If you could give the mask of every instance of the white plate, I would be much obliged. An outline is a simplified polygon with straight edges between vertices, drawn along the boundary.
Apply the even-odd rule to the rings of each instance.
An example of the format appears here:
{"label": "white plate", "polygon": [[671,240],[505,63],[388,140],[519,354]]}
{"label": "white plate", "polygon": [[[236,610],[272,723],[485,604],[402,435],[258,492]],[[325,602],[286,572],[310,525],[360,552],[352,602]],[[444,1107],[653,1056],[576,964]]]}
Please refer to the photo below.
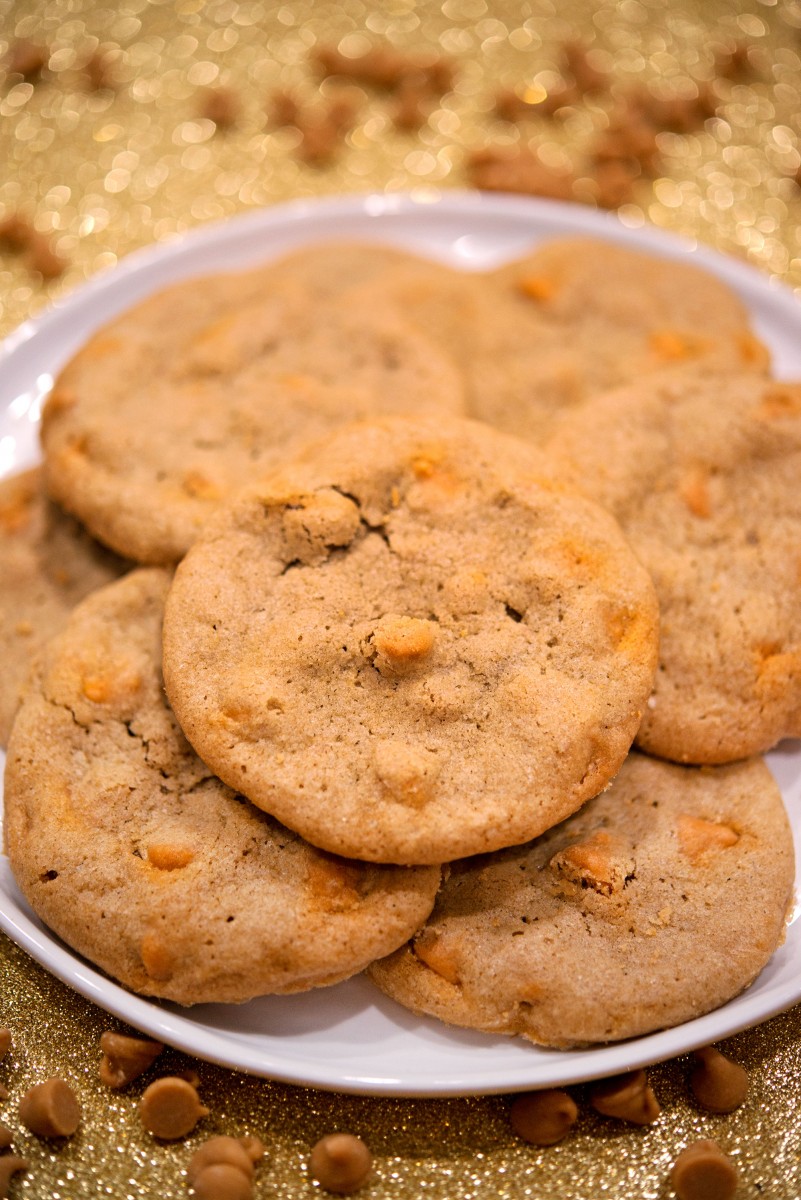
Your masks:
{"label": "white plate", "polygon": [[[453,1030],[431,1019],[418,1019],[379,994],[364,977],[297,997],[268,997],[239,1006],[207,1005],[187,1010],[137,997],[111,982],[52,935],[31,912],[16,887],[6,860],[0,857],[0,927],[52,973],[98,1005],[146,1033],[198,1057],[247,1072],[304,1085],[355,1093],[428,1096],[512,1091],[583,1081],[654,1063],[752,1026],[801,1000],[801,920],[791,924],[785,944],[749,990],[719,1010],[677,1028],[607,1047],[565,1052],[539,1050],[521,1041]],[[652,229],[629,230],[612,216],[572,205],[469,194],[378,196],[297,203],[247,215],[196,231],[177,241],[134,254],[16,331],[0,351],[0,475],[37,460],[37,427],[41,403],[59,366],[93,329],[139,298],[177,279],[233,267],[246,267],[307,242],[332,238],[385,241],[468,268],[480,268],[517,255],[538,241],[558,235],[591,234],[667,257],[697,262],[725,280],[749,305],[757,332],[772,348],[777,375],[801,377],[801,307],[791,293],[741,263]],[[801,743],[785,743],[768,757],[789,808],[801,864]]]}

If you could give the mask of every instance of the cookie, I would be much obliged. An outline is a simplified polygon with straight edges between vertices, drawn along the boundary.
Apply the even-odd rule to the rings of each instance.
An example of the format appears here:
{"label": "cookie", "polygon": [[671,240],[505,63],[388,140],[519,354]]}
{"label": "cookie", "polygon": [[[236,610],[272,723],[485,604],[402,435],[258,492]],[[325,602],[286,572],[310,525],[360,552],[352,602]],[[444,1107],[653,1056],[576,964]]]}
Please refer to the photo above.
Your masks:
{"label": "cookie", "polygon": [[457,369],[427,338],[386,307],[318,295],[305,284],[261,271],[184,282],[149,298],[93,336],[62,371],[44,409],[42,431],[47,487],[51,495],[77,516],[106,544],[141,563],[171,563],[182,556],[211,512],[238,486],[278,463],[308,441],[354,418],[419,409],[456,414],[463,410],[463,386]]}
{"label": "cookie", "polygon": [[76,603],[93,590],[123,574],[131,566],[92,539],[78,523],[44,496],[38,467],[0,481],[0,557],[4,566],[0,577],[0,653],[4,667],[0,676],[0,744],[5,747],[30,663],[38,648],[61,627]]}
{"label": "cookie", "polygon": [[244,492],[211,522],[179,567],[168,598],[164,629],[164,682],[180,724],[201,757],[230,785],[324,850],[373,861],[429,864],[524,841],[570,813],[608,782],[626,755],[652,684],[657,642],[657,611],[651,583],[609,515],[574,492],[550,483],[544,460],[526,443],[465,420],[388,418],[352,427],[326,440],[300,460]]}
{"label": "cookie", "polygon": [[766,750],[784,736],[801,736],[801,497],[801,384],[772,382],[747,373],[714,374],[691,370],[647,380],[596,399],[563,420],[550,446],[551,459],[561,458],[567,475],[615,515],[655,583],[661,610],[660,664],[637,741],[643,749],[677,761],[720,764]]}
{"label": "cookie", "polygon": [[682,1023],[718,1007],[749,986],[783,939],[794,879],[792,837],[778,787],[760,758],[723,767],[683,767],[632,753],[608,790],[588,802],[581,811],[528,845],[453,864],[429,921],[408,945],[370,968],[369,974],[383,991],[414,1012],[434,1015],[451,1024],[502,1034],[518,1034],[539,1044],[561,1048],[622,1040]]}
{"label": "cookie", "polygon": [[431,910],[439,878],[437,868],[406,869],[349,863],[314,849],[225,786],[191,751],[165,701],[160,672],[162,612],[170,573],[152,568],[138,570],[87,597],[44,651],[15,723],[8,751],[5,790],[5,843],[15,879],[34,910],[63,940],[132,990],[185,1004],[245,1000],[258,994],[300,991],[343,979],[409,937]]}
{"label": "cookie", "polygon": [[437,341],[463,369],[468,415],[514,434],[541,442],[560,413],[613,386],[685,363],[710,362],[729,370],[733,364],[762,371],[768,367],[769,353],[752,332],[746,307],[726,284],[691,263],[646,254],[591,237],[550,240],[527,255],[488,272],[455,271],[434,263],[389,264],[380,275],[363,283],[362,294],[396,304],[405,317]]}

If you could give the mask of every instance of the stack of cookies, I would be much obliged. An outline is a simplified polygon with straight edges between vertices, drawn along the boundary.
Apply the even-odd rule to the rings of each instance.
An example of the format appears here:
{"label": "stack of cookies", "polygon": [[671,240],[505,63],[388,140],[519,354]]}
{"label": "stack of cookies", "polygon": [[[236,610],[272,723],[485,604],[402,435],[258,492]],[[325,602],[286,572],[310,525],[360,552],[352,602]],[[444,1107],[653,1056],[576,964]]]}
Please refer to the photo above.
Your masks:
{"label": "stack of cookies", "polygon": [[15,876],[32,907],[68,943],[132,990],[189,1004],[306,990],[367,969],[377,985],[405,1006],[453,1023],[560,1047],[617,1040],[679,1023],[724,1003],[754,980],[782,939],[794,881],[792,838],[779,790],[759,755],[782,737],[801,735],[801,385],[777,384],[737,297],[699,269],[589,240],[552,243],[493,272],[465,274],[384,246],[320,245],[244,274],[185,283],[152,297],[94,336],[60,374],[43,414],[43,471],[0,505],[7,556],[6,606],[52,569],[54,528],[69,526],[77,557],[65,574],[85,588],[23,613],[25,652],[6,683],[10,729],[5,788],[5,843]]}

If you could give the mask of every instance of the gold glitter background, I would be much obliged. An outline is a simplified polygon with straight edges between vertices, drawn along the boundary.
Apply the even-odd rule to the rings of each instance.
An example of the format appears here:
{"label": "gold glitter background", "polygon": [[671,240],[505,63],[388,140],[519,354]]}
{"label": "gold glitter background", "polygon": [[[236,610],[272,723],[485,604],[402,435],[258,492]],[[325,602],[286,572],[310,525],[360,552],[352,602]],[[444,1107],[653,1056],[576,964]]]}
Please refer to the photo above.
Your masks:
{"label": "gold glitter background", "polygon": [[[48,63],[35,82],[0,70],[0,216],[23,212],[68,263],[64,276],[45,284],[19,255],[0,247],[0,333],[4,334],[50,301],[142,245],[234,213],[296,197],[467,186],[467,156],[484,146],[532,144],[550,167],[571,167],[583,188],[589,141],[606,126],[614,102],[637,82],[648,82],[658,95],[692,95],[699,85],[711,84],[717,114],[691,133],[660,132],[658,177],[640,180],[621,214],[631,226],[648,221],[741,256],[801,292],[801,27],[800,0],[685,1],[469,0],[318,3],[313,0],[130,0],[114,5],[81,0],[0,1],[0,59],[19,37],[46,47]],[[0,1068],[10,1098],[0,1103],[0,1117],[15,1130],[14,1150],[30,1159],[30,1171],[13,1177],[11,1195],[62,1199],[188,1195],[184,1170],[194,1145],[214,1132],[257,1133],[268,1149],[256,1178],[256,1197],[305,1197],[317,1190],[305,1171],[309,1149],[319,1136],[338,1128],[361,1134],[375,1152],[376,1169],[365,1198],[474,1197],[646,1200],[671,1196],[667,1172],[681,1148],[699,1137],[714,1137],[734,1157],[742,1176],[737,1196],[797,1200],[801,1194],[801,1007],[723,1046],[751,1072],[752,1092],[744,1108],[724,1118],[702,1113],[688,1100],[685,1059],[654,1068],[650,1076],[664,1111],[656,1125],[638,1130],[592,1114],[579,1088],[572,1089],[583,1114],[574,1132],[560,1145],[542,1151],[517,1141],[507,1124],[508,1097],[421,1102],[344,1097],[279,1085],[198,1063],[202,1098],[212,1112],[185,1143],[161,1144],[142,1132],[136,1109],[141,1090],[154,1074],[188,1067],[188,1060],[169,1050],[144,1080],[111,1095],[97,1080],[98,1036],[116,1023],[52,979],[5,939],[0,937],[0,1022],[14,1031],[14,1048]],[[394,128],[388,97],[364,86],[356,121],[331,165],[314,167],[299,159],[297,130],[269,127],[267,97],[281,88],[310,101],[333,93],[316,78],[308,57],[316,45],[338,45],[350,56],[383,39],[410,53],[433,47],[452,58],[457,69],[453,90],[438,100],[421,130],[406,134]],[[495,94],[507,86],[541,95],[555,84],[568,39],[584,41],[597,68],[611,73],[612,89],[586,97],[555,121],[536,115],[515,126],[494,115]],[[39,1141],[24,1131],[16,1117],[18,1098],[30,1085],[56,1073],[74,1083],[85,1109],[79,1134],[62,1145]],[[223,131],[201,114],[202,88],[228,87],[242,106],[237,123]],[[739,44],[748,45],[751,70],[739,80],[717,77],[716,57]],[[111,87],[90,90],[82,65],[97,50],[108,54]]]}

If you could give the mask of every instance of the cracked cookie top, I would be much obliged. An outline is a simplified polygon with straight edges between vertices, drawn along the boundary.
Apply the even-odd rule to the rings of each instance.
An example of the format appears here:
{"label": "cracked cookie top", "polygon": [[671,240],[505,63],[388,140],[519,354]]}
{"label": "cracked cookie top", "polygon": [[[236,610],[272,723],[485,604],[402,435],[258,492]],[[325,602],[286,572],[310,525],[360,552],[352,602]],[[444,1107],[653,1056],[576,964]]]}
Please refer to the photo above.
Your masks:
{"label": "cracked cookie top", "polygon": [[160,569],[141,569],[96,592],[76,608],[64,631],[45,647],[16,719],[8,751],[5,790],[5,846],[19,886],[38,915],[70,945],[134,991],[186,1003],[242,1001],[259,994],[301,991],[343,979],[404,942],[430,913],[439,881],[439,870],[351,863],[313,848],[223,784],[191,750],[165,700],[160,671],[162,612],[170,573]]}
{"label": "cracked cookie top", "polygon": [[689,768],[631,753],[610,787],[571,817],[527,845],[453,864],[428,921],[410,944],[368,970],[379,987],[403,1005],[460,1026],[525,1037],[537,1043],[562,1048],[638,1036],[692,1019],[728,1001],[751,983],[783,938],[794,883],[793,839],[778,787],[759,758],[724,767]]}
{"label": "cracked cookie top", "polygon": [[388,418],[343,430],[240,496],[214,519],[178,569],[166,604],[164,632],[164,682],[183,730],[200,755],[230,785],[320,847],[357,858],[398,863],[435,863],[524,841],[560,820],[605,786],[626,756],[651,687],[656,658],[657,614],[652,584],[609,515],[571,490],[550,482],[544,461],[531,445],[464,420]]}
{"label": "cracked cookie top", "polygon": [[424,335],[386,305],[330,292],[301,273],[294,279],[291,263],[244,273],[188,280],[146,299],[96,333],[64,367],[43,410],[42,437],[48,491],[106,544],[139,563],[170,564],[182,556],[213,509],[247,480],[257,478],[308,442],[349,421],[377,414],[416,411],[463,412],[463,387],[458,368]]}

